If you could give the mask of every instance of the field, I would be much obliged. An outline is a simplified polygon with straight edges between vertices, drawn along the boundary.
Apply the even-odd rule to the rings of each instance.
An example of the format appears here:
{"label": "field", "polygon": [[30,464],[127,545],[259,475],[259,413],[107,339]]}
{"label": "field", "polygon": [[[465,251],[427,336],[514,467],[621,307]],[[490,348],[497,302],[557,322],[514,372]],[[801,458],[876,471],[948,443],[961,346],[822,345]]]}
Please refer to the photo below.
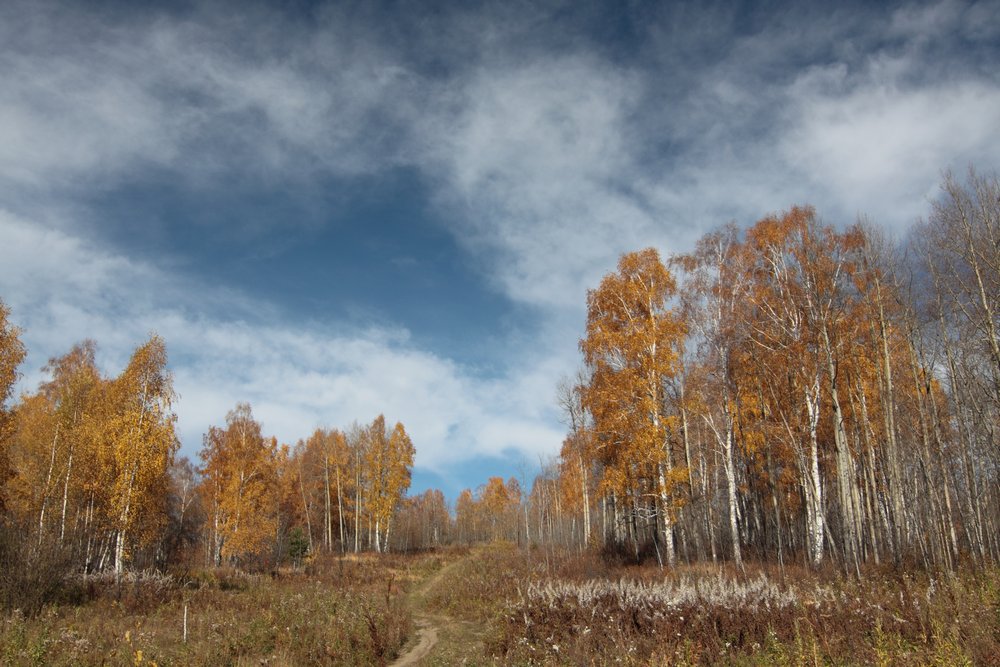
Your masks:
{"label": "field", "polygon": [[228,569],[130,576],[119,585],[106,576],[68,583],[65,598],[28,617],[18,611],[6,614],[0,634],[0,662],[12,665],[296,665],[473,664],[601,665],[696,664],[773,665],[991,665],[1000,657],[1000,579],[996,570],[952,576],[895,575],[887,571],[869,571],[861,583],[830,573],[748,567],[745,572],[699,564],[667,573],[651,565],[624,565],[599,555],[527,549],[502,544],[470,549],[457,548],[419,554],[330,558],[268,574],[247,574]]}
{"label": "field", "polygon": [[247,574],[232,570],[213,570],[167,575],[154,574],[130,576],[119,586],[108,576],[73,583],[76,601],[47,607],[29,619],[16,611],[4,619],[0,640],[0,663],[14,665],[73,665],[86,664],[147,665],[292,665],[321,664],[340,665],[381,664],[397,652],[412,630],[411,617],[400,597],[417,559],[367,557],[332,559],[300,571],[282,571],[272,574]]}

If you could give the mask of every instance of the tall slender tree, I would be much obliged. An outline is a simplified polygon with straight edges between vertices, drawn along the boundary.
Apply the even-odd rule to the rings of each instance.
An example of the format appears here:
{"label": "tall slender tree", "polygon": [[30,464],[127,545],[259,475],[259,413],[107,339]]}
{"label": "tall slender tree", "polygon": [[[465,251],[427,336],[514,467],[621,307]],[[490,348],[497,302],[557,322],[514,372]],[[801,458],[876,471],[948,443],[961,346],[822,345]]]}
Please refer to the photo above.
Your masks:
{"label": "tall slender tree", "polygon": [[[588,293],[587,337],[579,343],[592,376],[583,393],[583,404],[592,415],[599,454],[605,469],[601,487],[602,494],[626,498],[631,506],[633,542],[637,543],[638,518],[651,510],[659,522],[668,562],[673,565],[675,558],[673,519],[675,508],[675,486],[687,476],[675,463],[667,436],[668,429],[676,429],[675,418],[665,413],[664,380],[676,372],[685,327],[668,304],[676,289],[675,281],[653,248],[621,256],[617,272],[605,276],[598,288]],[[656,499],[651,507],[645,499]]]}

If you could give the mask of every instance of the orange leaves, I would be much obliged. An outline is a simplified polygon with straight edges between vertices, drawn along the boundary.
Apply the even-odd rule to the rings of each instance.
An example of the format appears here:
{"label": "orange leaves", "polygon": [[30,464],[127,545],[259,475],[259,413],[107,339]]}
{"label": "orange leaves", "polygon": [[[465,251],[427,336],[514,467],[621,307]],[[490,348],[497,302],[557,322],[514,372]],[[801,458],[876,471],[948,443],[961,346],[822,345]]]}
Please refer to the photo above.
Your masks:
{"label": "orange leaves", "polygon": [[397,422],[391,433],[387,432],[383,415],[379,415],[366,430],[365,447],[367,489],[365,495],[368,511],[375,524],[375,548],[380,552],[386,545],[392,517],[410,482],[415,449],[403,425]]}
{"label": "orange leaves", "polygon": [[[290,504],[288,517],[294,522],[302,522],[311,537],[315,537],[318,529],[325,549],[332,550],[337,540],[345,551],[352,535],[356,549],[360,549],[362,541],[369,541],[369,546],[378,550],[386,548],[395,516],[410,485],[415,448],[404,426],[397,422],[391,431],[387,429],[384,416],[380,415],[367,426],[353,425],[346,434],[336,429],[318,429],[305,441],[300,440],[292,452],[286,464],[287,484],[297,488],[287,496],[295,499]],[[412,519],[415,509],[409,506],[408,519]]]}
{"label": "orange leaves", "polygon": [[135,350],[122,374],[110,380],[100,376],[94,361],[96,345],[90,340],[78,345],[63,357],[52,359],[44,369],[52,375],[35,394],[23,398],[12,454],[17,464],[7,488],[13,495],[17,519],[30,522],[40,543],[47,538],[92,543],[96,540],[112,541],[115,566],[119,572],[130,552],[151,543],[165,521],[167,477],[178,444],[174,432],[175,417],[170,408],[174,397],[164,341],[155,335]]}
{"label": "orange leaves", "polygon": [[[20,330],[8,320],[9,310],[4,303],[0,300],[0,485],[6,480],[10,473],[6,449],[6,441],[9,437],[10,427],[10,416],[6,408],[6,403],[12,393],[14,384],[17,379],[17,369],[24,357],[26,352],[19,338]],[[4,495],[0,493],[0,510],[4,504]]]}
{"label": "orange leaves", "polygon": [[468,488],[461,492],[456,502],[456,526],[460,539],[466,541],[516,539],[518,531],[518,511],[521,505],[522,493],[520,485],[514,477],[510,478],[505,482],[502,477],[496,476],[489,478],[486,484],[480,487],[474,495]]}
{"label": "orange leaves", "polygon": [[666,433],[670,423],[664,412],[664,380],[677,372],[680,348],[685,330],[683,321],[667,307],[676,290],[675,281],[653,248],[621,256],[617,272],[605,276],[599,288],[588,293],[587,337],[579,343],[591,372],[590,382],[582,390],[582,403],[592,416],[601,459],[606,467],[618,471],[604,477],[604,491],[619,490],[635,474],[627,469],[637,466],[643,469],[636,474],[649,476],[666,455]]}
{"label": "orange leaves", "polygon": [[205,437],[201,457],[204,463],[202,470],[202,491],[210,516],[214,560],[218,565],[222,560],[259,554],[272,543],[276,528],[278,479],[277,474],[277,441],[263,437],[260,424],[254,419],[249,403],[239,403],[227,416],[225,429],[211,427]]}

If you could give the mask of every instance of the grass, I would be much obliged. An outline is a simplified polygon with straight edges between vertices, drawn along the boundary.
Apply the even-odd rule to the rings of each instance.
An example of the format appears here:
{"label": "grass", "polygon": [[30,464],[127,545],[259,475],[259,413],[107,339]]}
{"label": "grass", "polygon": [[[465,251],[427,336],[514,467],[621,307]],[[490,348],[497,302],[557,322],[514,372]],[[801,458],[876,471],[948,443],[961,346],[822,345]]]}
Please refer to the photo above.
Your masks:
{"label": "grass", "polygon": [[519,583],[541,573],[510,543],[495,543],[471,550],[466,549],[452,552],[456,562],[449,569],[447,577],[439,581],[425,594],[426,606],[430,611],[462,620],[482,622],[495,618]]}
{"label": "grass", "polygon": [[[415,612],[439,629],[437,646],[422,664],[608,665],[1000,665],[1000,568],[964,572],[958,575],[896,574],[888,570],[871,570],[860,583],[830,572],[748,565],[745,571],[707,565],[683,566],[673,570],[621,564],[595,553],[519,549],[508,543],[467,549],[457,548],[419,555],[389,555],[323,559],[300,571],[283,571],[274,576],[220,569],[130,576],[118,585],[109,576],[75,580],[72,595],[58,596],[34,613],[10,612],[0,620],[0,665],[305,665],[380,665],[391,661],[413,635]],[[188,617],[186,643],[183,623],[185,607]]]}
{"label": "grass", "polygon": [[508,601],[496,622],[489,651],[504,664],[573,665],[597,664],[652,665],[667,664],[822,665],[990,665],[1000,660],[1000,570],[951,576],[894,576],[872,572],[861,582],[800,570],[787,571],[784,584],[767,569],[748,567],[745,573],[698,566],[680,568],[665,575],[655,567],[618,571],[618,578],[580,576],[579,562],[551,576],[535,579]]}
{"label": "grass", "polygon": [[[7,665],[78,665],[101,664],[134,665],[283,665],[324,664],[333,665],[384,664],[395,655],[413,628],[411,619],[401,600],[401,583],[408,577],[408,564],[400,559],[366,557],[348,560],[331,559],[302,572],[286,571],[277,576],[244,574],[233,570],[205,570],[177,576],[134,576],[117,587],[110,577],[83,581],[90,601],[76,605],[51,605],[31,619],[18,612],[7,615],[0,630],[0,663]],[[184,642],[184,612],[187,608],[187,638]]]}

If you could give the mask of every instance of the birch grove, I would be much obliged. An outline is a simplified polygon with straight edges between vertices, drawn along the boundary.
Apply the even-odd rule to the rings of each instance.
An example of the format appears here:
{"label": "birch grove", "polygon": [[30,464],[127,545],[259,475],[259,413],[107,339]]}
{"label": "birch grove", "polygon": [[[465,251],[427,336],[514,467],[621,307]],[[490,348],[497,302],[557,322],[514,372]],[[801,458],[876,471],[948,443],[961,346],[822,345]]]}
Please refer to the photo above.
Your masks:
{"label": "birch grove", "polygon": [[[581,546],[597,541],[636,554],[653,554],[665,561],[731,560],[738,565],[746,558],[819,566],[828,561],[858,576],[866,564],[916,562],[931,568],[953,568],[963,561],[996,562],[998,555],[1000,408],[1000,189],[996,176],[985,178],[972,171],[963,181],[949,174],[927,220],[919,222],[908,242],[893,246],[867,220],[841,227],[822,221],[815,210],[802,206],[764,218],[744,230],[732,224],[702,237],[692,253],[668,257],[660,283],[673,286],[653,308],[638,312],[629,268],[654,251],[624,254],[618,269],[589,293],[587,335],[581,343],[585,368],[574,385],[558,392],[570,431],[557,461],[540,475],[530,498],[535,535]],[[649,333],[636,325],[656,309],[674,319],[672,340],[661,342],[678,357],[657,366]],[[570,400],[575,392],[586,398],[579,406]]]}

